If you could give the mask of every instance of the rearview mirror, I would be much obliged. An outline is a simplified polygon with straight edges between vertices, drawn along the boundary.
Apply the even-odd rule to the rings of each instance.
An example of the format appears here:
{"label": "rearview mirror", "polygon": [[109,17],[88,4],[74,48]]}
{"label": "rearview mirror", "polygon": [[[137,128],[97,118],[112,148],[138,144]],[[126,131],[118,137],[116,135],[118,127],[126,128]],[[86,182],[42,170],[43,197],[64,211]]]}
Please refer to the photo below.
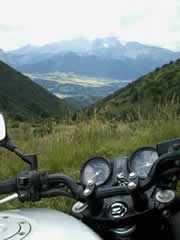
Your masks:
{"label": "rearview mirror", "polygon": [[5,141],[6,135],[6,126],[5,121],[2,114],[0,112],[0,145],[4,139]]}

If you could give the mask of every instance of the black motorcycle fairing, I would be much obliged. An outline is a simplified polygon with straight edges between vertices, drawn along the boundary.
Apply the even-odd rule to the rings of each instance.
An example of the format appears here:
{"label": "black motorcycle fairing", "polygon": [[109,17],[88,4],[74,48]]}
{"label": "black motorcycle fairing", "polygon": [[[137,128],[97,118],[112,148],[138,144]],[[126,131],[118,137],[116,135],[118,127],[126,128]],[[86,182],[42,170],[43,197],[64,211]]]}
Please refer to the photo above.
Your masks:
{"label": "black motorcycle fairing", "polygon": [[158,143],[156,147],[159,155],[160,156],[169,152],[171,152],[179,149],[180,145],[180,138],[175,138],[177,139],[173,139],[165,141],[164,142]]}
{"label": "black motorcycle fairing", "polygon": [[172,237],[172,240],[179,240],[180,238],[180,213],[178,213],[172,216],[168,219],[169,227],[170,232]]}

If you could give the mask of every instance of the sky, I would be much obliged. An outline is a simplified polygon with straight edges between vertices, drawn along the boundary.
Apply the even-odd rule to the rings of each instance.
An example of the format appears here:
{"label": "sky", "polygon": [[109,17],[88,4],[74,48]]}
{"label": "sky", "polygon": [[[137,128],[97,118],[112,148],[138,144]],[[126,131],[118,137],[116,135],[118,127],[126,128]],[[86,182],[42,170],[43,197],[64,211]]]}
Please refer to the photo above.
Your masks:
{"label": "sky", "polygon": [[176,51],[180,51],[180,0],[0,0],[0,49],[6,50],[13,50],[28,44],[35,45],[44,45],[48,43],[83,37],[93,39],[100,37],[113,36],[117,36],[122,42],[131,41],[135,41],[146,44],[170,49]]}

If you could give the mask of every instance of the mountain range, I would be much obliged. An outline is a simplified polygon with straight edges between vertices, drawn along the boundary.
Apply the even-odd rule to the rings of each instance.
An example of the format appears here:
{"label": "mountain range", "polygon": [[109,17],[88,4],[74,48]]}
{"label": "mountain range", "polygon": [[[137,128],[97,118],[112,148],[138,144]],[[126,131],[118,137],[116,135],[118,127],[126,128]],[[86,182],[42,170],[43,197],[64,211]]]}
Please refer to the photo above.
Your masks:
{"label": "mountain range", "polygon": [[32,64],[28,64],[16,67],[19,71],[27,73],[34,73],[38,74],[41,73],[63,72],[67,73],[72,72],[76,74],[83,75],[90,77],[109,78],[124,80],[129,80],[134,79],[151,71],[160,65],[161,66],[166,60],[159,60],[142,57],[138,57],[135,59],[129,58],[119,59],[115,59],[101,58],[94,55],[80,56],[74,52],[70,52],[65,54],[59,54],[46,60],[36,63]]}
{"label": "mountain range", "polygon": [[135,79],[147,73],[164,64],[177,59],[180,57],[180,52],[174,52],[163,48],[145,45],[137,42],[129,42],[123,43],[116,37],[108,37],[104,38],[99,38],[92,41],[83,38],[53,43],[38,47],[29,45],[14,51],[6,52],[7,56],[12,59],[11,66],[15,67],[17,70],[28,73],[38,73],[61,72],[72,72],[76,74],[81,74],[93,77],[115,78],[124,79]]}
{"label": "mountain range", "polygon": [[63,41],[59,42],[52,43],[42,46],[36,46],[28,45],[24,47],[17,49],[18,50],[9,51],[8,54],[17,55],[38,54],[36,53],[43,54],[54,54],[61,53],[74,52],[82,56],[85,55],[93,55],[102,57],[106,57],[116,59],[120,59],[124,57],[135,58],[141,56],[150,56],[153,58],[160,59],[164,57],[177,57],[180,53],[175,52],[162,48],[154,46],[145,45],[134,41],[126,42],[121,42],[119,38],[115,37],[107,37],[103,38],[98,38],[91,41],[87,39],[83,38]]}

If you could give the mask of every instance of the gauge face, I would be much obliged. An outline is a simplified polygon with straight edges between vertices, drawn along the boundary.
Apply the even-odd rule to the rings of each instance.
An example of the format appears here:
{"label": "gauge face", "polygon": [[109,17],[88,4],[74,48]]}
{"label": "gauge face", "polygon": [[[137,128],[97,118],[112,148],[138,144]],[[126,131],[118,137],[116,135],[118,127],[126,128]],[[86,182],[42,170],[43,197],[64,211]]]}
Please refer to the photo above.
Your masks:
{"label": "gauge face", "polygon": [[155,148],[151,147],[146,147],[138,150],[134,153],[130,159],[130,167],[131,171],[136,172],[137,174],[140,178],[144,178],[148,177],[148,175],[154,163],[158,158],[158,154]]}
{"label": "gauge face", "polygon": [[99,186],[105,183],[108,179],[110,175],[111,171],[111,166],[110,162],[106,159],[102,157],[96,157],[87,161],[81,170],[81,177],[80,175],[81,182],[83,185],[87,185],[88,183],[88,181],[92,180],[97,184],[95,185]]}

